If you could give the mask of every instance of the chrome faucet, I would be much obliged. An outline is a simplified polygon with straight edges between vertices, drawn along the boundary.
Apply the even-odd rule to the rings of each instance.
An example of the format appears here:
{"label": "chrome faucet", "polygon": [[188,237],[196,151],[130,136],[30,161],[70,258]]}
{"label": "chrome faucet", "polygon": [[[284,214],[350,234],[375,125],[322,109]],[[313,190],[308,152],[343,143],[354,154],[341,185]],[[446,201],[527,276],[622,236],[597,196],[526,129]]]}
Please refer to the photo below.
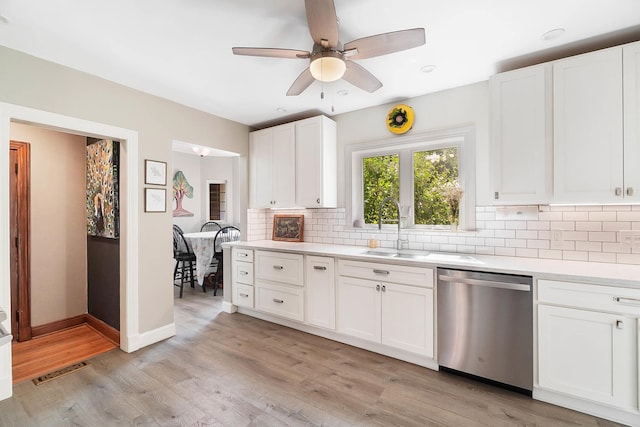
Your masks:
{"label": "chrome faucet", "polygon": [[401,224],[401,211],[399,203],[395,198],[389,196],[382,200],[379,210],[379,217],[378,222],[379,230],[381,230],[383,221],[382,216],[383,208],[387,202],[392,201],[396,207],[397,211],[398,234],[397,243],[397,249],[399,250],[403,249],[404,243],[408,243],[408,240],[400,240]]}

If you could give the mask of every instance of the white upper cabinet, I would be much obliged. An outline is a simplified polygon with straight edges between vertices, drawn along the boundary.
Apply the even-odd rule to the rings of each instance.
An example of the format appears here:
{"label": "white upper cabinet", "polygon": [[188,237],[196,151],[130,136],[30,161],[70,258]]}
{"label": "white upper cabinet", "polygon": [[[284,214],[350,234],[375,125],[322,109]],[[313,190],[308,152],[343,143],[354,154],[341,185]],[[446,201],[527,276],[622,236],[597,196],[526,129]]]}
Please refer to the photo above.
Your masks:
{"label": "white upper cabinet", "polygon": [[491,149],[492,197],[496,204],[548,203],[552,193],[552,118],[551,114],[552,90],[552,64],[543,64],[494,75],[491,79],[492,143]]}
{"label": "white upper cabinet", "polygon": [[256,131],[250,134],[250,208],[284,208],[299,207],[316,208],[337,206],[336,133],[336,123],[323,115],[303,120]]}
{"label": "white upper cabinet", "polygon": [[337,180],[336,125],[334,121],[324,116],[319,116],[295,122],[296,142],[296,206],[308,208],[331,207],[337,207]]}
{"label": "white upper cabinet", "polygon": [[625,180],[624,197],[626,201],[640,201],[640,42],[624,46],[623,51],[624,109],[624,170]]}
{"label": "white upper cabinet", "polygon": [[623,153],[623,85],[622,62],[623,48],[617,47],[577,56],[554,62],[553,66],[554,150],[554,193],[556,202],[622,202],[624,198]]}
{"label": "white upper cabinet", "polygon": [[252,208],[291,207],[295,205],[295,128],[294,124],[287,124],[252,132],[250,136],[250,204]]}

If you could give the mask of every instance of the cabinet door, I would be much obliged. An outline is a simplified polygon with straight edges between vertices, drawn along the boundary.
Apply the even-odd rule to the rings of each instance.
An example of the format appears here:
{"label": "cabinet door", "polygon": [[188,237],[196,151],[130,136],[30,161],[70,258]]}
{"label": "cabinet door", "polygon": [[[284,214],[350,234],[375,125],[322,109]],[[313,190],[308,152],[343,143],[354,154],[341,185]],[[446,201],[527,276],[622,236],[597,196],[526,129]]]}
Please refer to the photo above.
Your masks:
{"label": "cabinet door", "polygon": [[548,203],[552,190],[552,164],[551,69],[550,63],[494,75],[491,80],[492,150],[491,155],[493,191],[492,198],[496,204],[522,203]]}
{"label": "cabinet door", "polygon": [[272,161],[273,133],[271,129],[260,130],[250,133],[250,182],[251,186],[250,191],[250,204],[252,208],[259,208],[272,207],[274,198],[273,189],[273,165]]}
{"label": "cabinet door", "polygon": [[433,290],[429,288],[424,288],[401,285],[397,284],[383,283],[381,288],[382,292],[382,343],[394,347],[429,357],[433,357],[434,339],[434,327]]}
{"label": "cabinet door", "polygon": [[272,207],[295,207],[295,128],[294,123],[273,127],[273,156],[271,160],[273,165],[273,195],[274,202]]}
{"label": "cabinet door", "polygon": [[336,297],[335,293],[334,258],[311,256],[307,256],[305,269],[306,275],[306,308],[307,322],[312,325],[335,330],[335,301]]}
{"label": "cabinet door", "polygon": [[337,326],[338,332],[379,343],[381,340],[381,300],[380,283],[368,280],[345,277],[340,276],[338,283],[338,296],[337,300],[338,310]]}
{"label": "cabinet door", "polygon": [[637,362],[636,343],[637,323],[636,319],[610,314],[554,306],[538,305],[538,315],[539,386],[548,389],[627,409],[636,409],[638,404],[637,389]]}
{"label": "cabinet door", "polygon": [[624,46],[623,51],[623,60],[624,68],[623,72],[624,86],[624,184],[624,195],[625,201],[640,201],[640,167],[638,167],[638,159],[640,159],[640,41],[632,44]]}
{"label": "cabinet door", "polygon": [[296,206],[312,208],[323,207],[337,207],[336,130],[335,122],[323,116],[319,116],[296,122],[296,182]]}
{"label": "cabinet door", "polygon": [[554,190],[556,202],[620,202],[623,198],[623,149],[622,48],[614,48],[578,56],[555,62],[553,66],[554,80]]}

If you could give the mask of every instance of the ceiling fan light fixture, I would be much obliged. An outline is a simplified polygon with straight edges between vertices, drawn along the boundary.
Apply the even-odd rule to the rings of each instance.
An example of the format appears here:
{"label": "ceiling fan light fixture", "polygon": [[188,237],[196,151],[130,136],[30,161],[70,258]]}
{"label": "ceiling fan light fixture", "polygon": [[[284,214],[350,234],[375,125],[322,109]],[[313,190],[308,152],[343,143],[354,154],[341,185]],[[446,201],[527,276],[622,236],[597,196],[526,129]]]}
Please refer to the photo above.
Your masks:
{"label": "ceiling fan light fixture", "polygon": [[342,56],[339,52],[331,51],[322,51],[313,54],[309,69],[313,77],[317,80],[325,82],[331,82],[342,78],[346,70],[346,64],[342,58]]}

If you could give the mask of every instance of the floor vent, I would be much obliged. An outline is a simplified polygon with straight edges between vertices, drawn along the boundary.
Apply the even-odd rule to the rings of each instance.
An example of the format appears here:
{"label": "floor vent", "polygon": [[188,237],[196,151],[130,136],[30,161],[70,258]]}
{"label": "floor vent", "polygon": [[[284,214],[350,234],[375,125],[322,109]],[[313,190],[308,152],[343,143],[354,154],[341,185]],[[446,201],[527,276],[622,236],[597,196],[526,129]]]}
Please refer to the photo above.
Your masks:
{"label": "floor vent", "polygon": [[33,379],[34,384],[37,385],[53,380],[76,371],[85,367],[90,366],[90,363],[87,361],[82,361],[66,367],[60,369]]}

